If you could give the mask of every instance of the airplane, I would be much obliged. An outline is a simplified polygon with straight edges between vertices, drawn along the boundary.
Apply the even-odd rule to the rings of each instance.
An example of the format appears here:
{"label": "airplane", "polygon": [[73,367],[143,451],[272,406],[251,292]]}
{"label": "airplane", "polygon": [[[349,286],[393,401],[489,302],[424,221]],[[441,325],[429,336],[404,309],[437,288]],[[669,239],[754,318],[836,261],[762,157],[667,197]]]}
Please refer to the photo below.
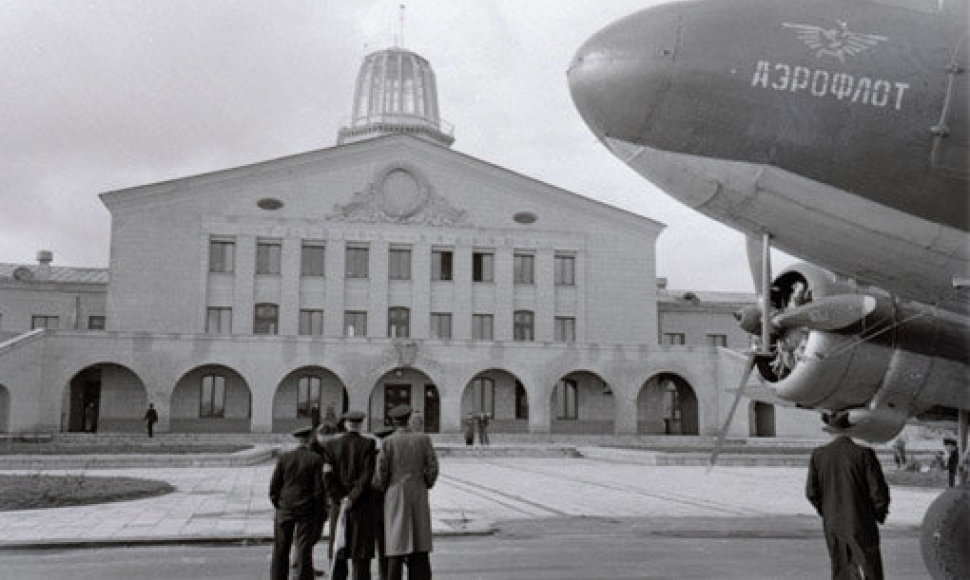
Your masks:
{"label": "airplane", "polygon": [[[566,73],[572,97],[582,119],[611,152],[660,189],[690,207],[745,234],[762,306],[740,313],[741,327],[759,337],[759,349],[750,354],[737,392],[739,399],[753,369],[780,400],[821,412],[823,420],[847,414],[851,427],[824,429],[879,443],[895,437],[910,418],[935,406],[957,409],[961,451],[965,449],[970,411],[970,121],[968,58],[968,0],[686,0],[659,4],[620,19],[592,36],[579,48]],[[771,246],[804,260],[770,278]]]}

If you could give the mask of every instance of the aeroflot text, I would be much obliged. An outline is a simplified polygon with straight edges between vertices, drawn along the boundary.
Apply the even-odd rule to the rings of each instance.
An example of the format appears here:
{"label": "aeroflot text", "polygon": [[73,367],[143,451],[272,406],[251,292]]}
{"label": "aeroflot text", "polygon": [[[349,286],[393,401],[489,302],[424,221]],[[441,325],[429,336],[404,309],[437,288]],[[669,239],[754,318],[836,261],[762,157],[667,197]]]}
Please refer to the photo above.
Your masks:
{"label": "aeroflot text", "polygon": [[758,61],[750,86],[779,91],[805,92],[819,98],[829,98],[878,107],[893,107],[897,110],[901,110],[905,93],[911,87],[908,83],[854,76],[843,72],[833,72],[821,69],[812,69],[802,66],[794,66],[787,64]]}

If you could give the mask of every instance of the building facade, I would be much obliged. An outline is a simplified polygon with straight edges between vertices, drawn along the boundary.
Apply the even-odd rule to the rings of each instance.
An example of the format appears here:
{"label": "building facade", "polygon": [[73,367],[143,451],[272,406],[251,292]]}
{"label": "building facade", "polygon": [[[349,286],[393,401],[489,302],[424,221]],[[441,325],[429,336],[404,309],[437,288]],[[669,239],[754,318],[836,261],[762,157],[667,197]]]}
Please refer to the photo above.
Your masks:
{"label": "building facade", "polygon": [[[438,115],[434,76],[427,62],[408,50],[392,49],[368,55],[360,71],[351,123],[341,131],[335,147],[198,176],[101,194],[112,219],[109,270],[88,273],[44,264],[0,268],[0,330],[8,333],[0,348],[0,430],[137,431],[148,402],[158,409],[160,432],[283,432],[308,423],[311,414],[365,409],[371,428],[385,423],[388,408],[407,402],[423,416],[426,431],[458,432],[467,413],[489,413],[495,432],[614,434],[715,434],[723,418],[742,363],[733,334],[703,343],[662,337],[706,323],[719,336],[724,307],[712,317],[657,289],[654,254],[660,224],[451,150],[452,135]],[[749,435],[752,418],[740,416],[731,424],[732,435]]]}

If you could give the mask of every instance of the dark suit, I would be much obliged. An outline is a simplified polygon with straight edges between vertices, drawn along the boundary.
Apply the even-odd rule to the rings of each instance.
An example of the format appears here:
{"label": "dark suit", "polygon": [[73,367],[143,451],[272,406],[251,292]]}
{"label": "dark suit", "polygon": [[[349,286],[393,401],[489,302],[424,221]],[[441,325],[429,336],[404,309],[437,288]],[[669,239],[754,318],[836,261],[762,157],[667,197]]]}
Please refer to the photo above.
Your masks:
{"label": "dark suit", "polygon": [[[324,451],[325,461],[333,467],[326,475],[326,485],[332,504],[332,521],[336,521],[341,502],[345,497],[352,503],[346,519],[346,547],[339,558],[334,554],[335,563],[333,576],[334,580],[344,580],[347,576],[347,559],[353,560],[353,576],[355,580],[370,580],[370,561],[374,556],[376,527],[374,519],[378,505],[370,483],[373,476],[376,451],[375,440],[352,431],[325,442]],[[334,544],[331,537],[331,551]]]}
{"label": "dark suit", "polygon": [[856,566],[860,567],[867,579],[883,579],[877,522],[882,523],[886,518],[890,501],[889,491],[880,465],[872,448],[856,445],[849,437],[841,436],[830,443],[815,449],[812,453],[806,486],[806,496],[822,517],[827,546],[830,554],[833,579],[858,578]]}
{"label": "dark suit", "polygon": [[326,519],[324,496],[323,461],[320,456],[305,445],[281,455],[271,478],[269,494],[276,511],[274,526],[274,543],[271,566],[271,580],[288,580],[290,544],[295,540],[297,551],[297,573],[300,580],[313,579],[312,550],[317,537],[316,530],[321,519]]}

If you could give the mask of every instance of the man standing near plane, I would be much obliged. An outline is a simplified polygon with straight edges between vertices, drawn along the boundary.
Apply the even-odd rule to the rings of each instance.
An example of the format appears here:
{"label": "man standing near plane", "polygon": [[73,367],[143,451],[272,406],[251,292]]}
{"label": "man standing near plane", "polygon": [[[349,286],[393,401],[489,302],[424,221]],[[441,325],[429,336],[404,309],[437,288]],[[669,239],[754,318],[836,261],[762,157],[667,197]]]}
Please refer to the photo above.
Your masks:
{"label": "man standing near plane", "polygon": [[400,405],[390,410],[388,414],[398,429],[382,442],[373,486],[385,490],[384,507],[385,547],[388,558],[388,580],[401,580],[403,576],[403,566],[407,563],[409,580],[431,580],[430,552],[432,548],[432,534],[429,492],[438,477],[438,461],[431,441],[427,434],[411,432],[407,427],[411,411],[409,405]]}
{"label": "man standing near plane", "polygon": [[[877,524],[885,521],[890,501],[889,491],[879,462],[872,448],[856,445],[849,436],[839,435],[830,443],[812,451],[805,494],[823,519],[823,527],[830,558],[833,579],[851,578],[882,579],[883,575]],[[829,422],[832,427],[844,429],[851,427],[845,412],[836,414]]]}
{"label": "man standing near plane", "polygon": [[324,461],[332,467],[326,474],[326,487],[332,503],[331,522],[336,522],[343,502],[347,502],[345,544],[341,550],[334,550],[335,538],[331,537],[331,545],[333,565],[333,580],[345,580],[348,576],[348,561],[353,561],[353,580],[370,580],[370,560],[374,557],[376,525],[375,518],[377,502],[370,484],[373,477],[376,445],[374,440],[361,434],[364,413],[357,411],[349,411],[342,416],[347,433],[328,440],[323,449]]}

